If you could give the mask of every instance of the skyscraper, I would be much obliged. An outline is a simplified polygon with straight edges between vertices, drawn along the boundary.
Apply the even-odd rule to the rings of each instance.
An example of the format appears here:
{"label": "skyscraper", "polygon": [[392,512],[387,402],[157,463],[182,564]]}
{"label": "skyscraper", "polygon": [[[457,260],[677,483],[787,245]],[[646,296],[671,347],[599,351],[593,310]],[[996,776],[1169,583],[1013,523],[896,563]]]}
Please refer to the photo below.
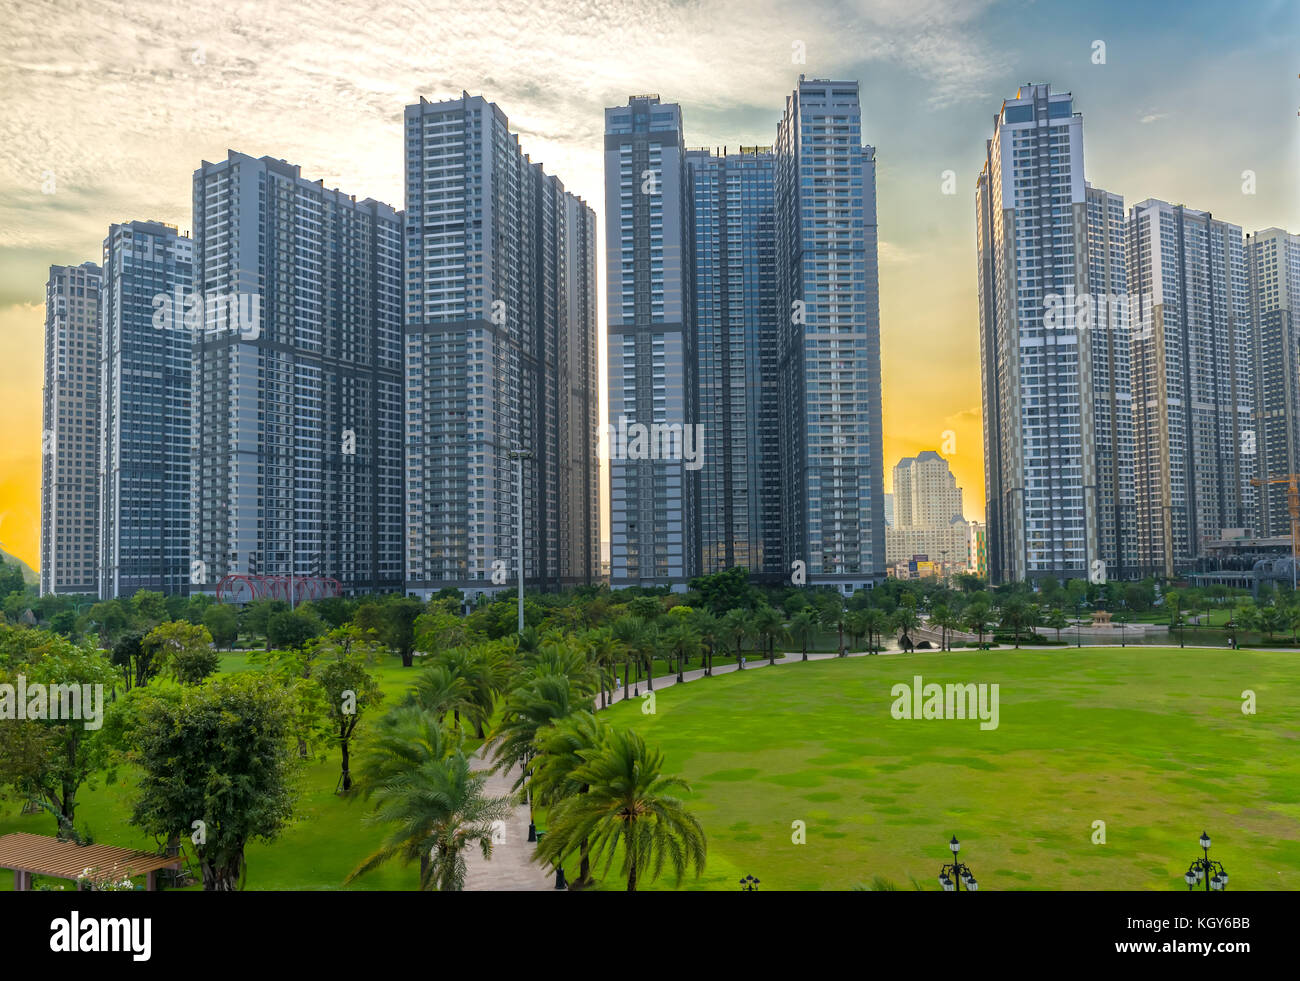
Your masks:
{"label": "skyscraper", "polygon": [[[609,403],[610,540],[611,586],[667,585],[681,590],[698,569],[699,530],[697,524],[698,470],[716,465],[716,460],[688,460],[686,441],[694,438],[698,424],[691,213],[692,195],[686,164],[680,106],[661,102],[656,94],[631,97],[626,106],[605,109],[605,170]],[[631,433],[633,426],[645,429],[642,440]]]}
{"label": "skyscraper", "polygon": [[693,199],[693,245],[699,422],[703,425],[705,465],[699,470],[699,508],[700,571],[706,574],[741,565],[756,574],[779,576],[789,573],[782,561],[777,340],[779,317],[776,294],[774,155],[768,147],[741,147],[739,152],[689,150],[686,156]]}
{"label": "skyscraper", "polygon": [[187,592],[191,578],[191,342],[201,325],[185,323],[186,299],[191,293],[193,242],[172,226],[156,222],[136,221],[111,225],[104,241],[100,371],[101,404],[99,446],[102,473],[100,493],[99,594],[104,598],[132,595],[141,588],[172,594]]}
{"label": "skyscraper", "polygon": [[[1264,478],[1300,473],[1300,236],[1271,227],[1247,236],[1247,255],[1256,373],[1255,446],[1258,457],[1257,476]],[[1259,526],[1256,533],[1264,537],[1290,534],[1290,524],[1285,485],[1273,484],[1258,490]]]}
{"label": "skyscraper", "polygon": [[783,563],[805,562],[808,583],[832,585],[846,590],[871,583],[884,574],[884,542],[875,150],[863,144],[858,82],[800,78],[779,123],[776,142],[777,282],[780,332],[778,345],[782,488]]}
{"label": "skyscraper", "polygon": [[1123,196],[1086,184],[1085,189],[1087,208],[1085,275],[1087,325],[1081,325],[1091,377],[1092,409],[1091,449],[1094,456],[1097,549],[1089,568],[1090,579],[1131,577],[1135,572],[1138,550],[1134,494],[1134,444],[1131,363],[1130,301],[1127,290],[1126,231]]}
{"label": "skyscraper", "polygon": [[1087,292],[1087,201],[1083,169],[1082,115],[1074,112],[1070,93],[1052,93],[1046,83],[1022,86],[996,116],[976,194],[986,486],[990,576],[997,582],[1046,577],[1085,577],[1098,557],[1097,484],[1091,350],[1085,328],[1071,315],[1049,323],[1049,313],[1074,312],[1078,295]]}
{"label": "skyscraper", "polygon": [[[460,99],[412,104],[405,111],[406,183],[405,280],[406,588],[425,596],[448,586],[479,594],[514,587],[521,560],[527,584],[542,587],[593,582],[600,574],[597,438],[598,417],[594,212],[524,154],[500,107],[464,92]],[[517,466],[522,467],[524,556],[519,556]]]}
{"label": "skyscraper", "polygon": [[98,587],[97,571],[99,466],[98,451],[101,269],[97,264],[88,261],[79,266],[51,266],[47,283],[44,353],[40,574],[40,594],[59,593],[96,594]]}
{"label": "skyscraper", "polygon": [[1128,241],[1128,287],[1134,299],[1133,384],[1136,450],[1136,497],[1140,572],[1168,576],[1191,567],[1207,542],[1219,538],[1222,530],[1256,528],[1258,492],[1248,484],[1257,471],[1254,346],[1242,229],[1199,211],[1149,198],[1130,209]]}
{"label": "skyscraper", "polygon": [[933,561],[942,561],[946,568],[966,568],[969,552],[969,526],[963,515],[962,493],[945,459],[937,451],[925,450],[916,456],[901,459],[893,470],[894,521],[886,530],[886,558],[889,565],[923,554]]}
{"label": "skyscraper", "polygon": [[296,164],[229,151],[227,160],[203,164],[194,174],[194,284],[202,311],[202,333],[194,338],[194,561],[203,563],[206,590],[227,574],[333,576],[350,592],[397,590],[402,586],[402,229],[400,213],[373,199],[360,200],[302,177]]}

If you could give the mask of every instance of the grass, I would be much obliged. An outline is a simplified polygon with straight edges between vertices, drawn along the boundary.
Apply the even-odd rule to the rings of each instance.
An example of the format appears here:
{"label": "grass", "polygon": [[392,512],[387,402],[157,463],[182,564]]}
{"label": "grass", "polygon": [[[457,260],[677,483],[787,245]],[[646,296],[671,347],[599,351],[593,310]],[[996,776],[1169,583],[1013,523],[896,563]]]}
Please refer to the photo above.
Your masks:
{"label": "grass", "polygon": [[[703,822],[709,841],[708,868],[686,888],[735,889],[742,875],[755,874],[765,889],[845,889],[880,877],[909,890],[911,876],[930,889],[948,853],[945,843],[955,832],[984,889],[1177,889],[1203,827],[1216,839],[1212,855],[1227,865],[1234,889],[1300,889],[1300,687],[1294,654],[1143,647],[939,653],[813,661],[716,676],[658,692],[656,715],[642,715],[639,699],[605,710],[611,724],[635,727],[666,753],[666,771],[690,781],[689,806]],[[340,760],[336,751],[301,768],[297,820],[277,841],[249,846],[247,889],[333,890],[382,837],[383,829],[361,824],[367,805],[335,796]],[[918,674],[927,682],[999,683],[1000,728],[982,732],[975,721],[900,721],[890,717],[891,686]],[[132,773],[117,784],[82,788],[76,823],[102,843],[153,850],[155,843],[127,824]],[[393,862],[361,878],[355,889],[414,889],[417,870]],[[7,801],[0,813],[0,831],[55,832],[50,815],[19,815],[17,802]],[[378,670],[389,704],[396,703],[414,674],[391,657]],[[1258,715],[1241,714],[1243,689],[1257,693]],[[249,669],[245,654],[222,657],[225,672]],[[807,845],[790,843],[794,821],[806,822]],[[1106,821],[1106,844],[1092,845],[1093,821]],[[602,888],[622,889],[616,862]],[[667,876],[652,887],[672,888]]]}
{"label": "grass", "polygon": [[[689,805],[704,824],[710,842],[705,875],[687,887],[731,889],[748,873],[773,889],[849,888],[879,876],[910,889],[909,876],[932,889],[954,832],[965,843],[962,853],[986,889],[1178,889],[1203,827],[1216,839],[1212,855],[1228,867],[1234,889],[1300,889],[1300,689],[1293,655],[1147,648],[931,654],[800,663],[694,683],[659,694],[655,716],[642,715],[637,705],[615,705],[606,716],[613,724],[634,726],[666,754],[666,770],[690,781]],[[975,721],[895,721],[890,714],[892,685],[918,674],[927,681],[1000,684],[1000,726],[983,732]],[[1242,690],[1255,690],[1259,714],[1242,714]],[[790,843],[794,821],[806,822],[807,845]],[[1092,844],[1094,821],[1106,822],[1106,844]],[[615,866],[605,887],[620,888]]]}

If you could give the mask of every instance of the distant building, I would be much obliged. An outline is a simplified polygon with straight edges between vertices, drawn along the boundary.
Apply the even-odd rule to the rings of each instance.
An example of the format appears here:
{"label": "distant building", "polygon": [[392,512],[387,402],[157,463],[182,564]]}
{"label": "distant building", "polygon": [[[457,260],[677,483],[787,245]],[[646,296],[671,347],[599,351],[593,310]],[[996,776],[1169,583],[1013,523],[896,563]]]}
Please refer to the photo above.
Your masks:
{"label": "distant building", "polygon": [[[1247,257],[1256,373],[1254,442],[1258,460],[1256,471],[1259,478],[1300,473],[1300,236],[1271,227],[1247,236]],[[1291,534],[1285,484],[1265,485],[1258,490],[1259,537],[1266,537]]]}
{"label": "distant building", "polygon": [[988,574],[986,528],[985,523],[974,521],[968,523],[968,540],[969,550],[966,571],[986,579]]}
{"label": "distant building", "polygon": [[891,565],[923,554],[947,568],[965,568],[969,556],[968,525],[963,515],[962,495],[945,459],[934,450],[926,450],[914,457],[903,458],[893,469],[894,524],[886,529],[886,556]]}
{"label": "distant building", "polygon": [[1169,577],[1193,567],[1210,542],[1219,540],[1222,530],[1257,528],[1259,492],[1249,485],[1258,468],[1254,350],[1242,228],[1185,206],[1149,199],[1132,207],[1129,217],[1128,287],[1140,306],[1134,310],[1133,374],[1136,450],[1135,486],[1140,572]]}
{"label": "distant building", "polygon": [[91,261],[78,266],[51,266],[46,287],[44,351],[40,572],[40,594],[97,594],[99,585],[97,564],[99,507],[100,331],[101,267]]}
{"label": "distant building", "polygon": [[[462,97],[434,102],[423,99],[405,108],[405,435],[406,589],[423,597],[451,586],[472,595],[514,588],[521,565],[527,587],[546,588],[592,583],[600,579],[596,231],[594,211],[525,153],[502,108],[482,97],[462,93]],[[524,555],[519,554],[518,520],[522,508]],[[522,466],[522,501],[517,468]]]}
{"label": "distant building", "polygon": [[[268,157],[256,158],[231,150],[226,160],[202,163],[193,178],[195,290],[204,303],[204,329],[193,345],[194,560],[202,564],[204,582],[191,585],[209,591],[227,574],[333,577],[349,592],[382,592],[402,589],[403,492],[402,467],[402,218],[387,203],[361,199],[303,177],[298,166]],[[232,301],[240,315],[229,317]]]}
{"label": "distant building", "polygon": [[192,565],[191,528],[192,342],[202,336],[203,323],[186,321],[187,311],[197,316],[197,308],[186,305],[191,296],[193,241],[173,226],[150,220],[111,225],[103,247],[100,452],[102,477],[100,496],[99,594],[103,599],[130,596],[142,588],[177,595],[206,579],[204,567]]}
{"label": "distant building", "polygon": [[894,514],[894,496],[891,492],[883,494],[884,504],[884,514],[886,526],[891,526],[895,523]]}

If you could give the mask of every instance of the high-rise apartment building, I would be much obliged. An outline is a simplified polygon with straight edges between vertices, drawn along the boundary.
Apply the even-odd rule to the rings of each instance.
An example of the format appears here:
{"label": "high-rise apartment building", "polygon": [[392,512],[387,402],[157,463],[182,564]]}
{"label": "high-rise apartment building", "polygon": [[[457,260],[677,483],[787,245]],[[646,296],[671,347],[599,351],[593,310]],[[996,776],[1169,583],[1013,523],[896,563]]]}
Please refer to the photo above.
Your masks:
{"label": "high-rise apartment building", "polygon": [[611,586],[669,586],[680,590],[698,570],[699,533],[697,504],[700,470],[718,465],[702,455],[695,438],[698,424],[692,247],[692,187],[687,167],[680,107],[646,94],[630,98],[627,105],[605,109],[604,150],[607,280]]}
{"label": "high-rise apartment building", "polygon": [[[405,278],[406,589],[424,596],[448,586],[483,594],[514,586],[521,562],[528,586],[550,587],[594,582],[600,575],[597,437],[598,413],[594,212],[524,153],[501,108],[466,92],[458,99],[414,104],[405,108]],[[522,467],[523,556],[518,553],[519,482],[515,467]]]}
{"label": "high-rise apartment building", "polygon": [[705,574],[740,566],[757,575],[778,576],[789,573],[782,561],[779,433],[778,362],[779,311],[776,294],[775,156],[769,147],[741,147],[739,152],[688,150],[686,157],[693,200],[693,244],[699,421],[702,425],[704,466],[699,471],[698,519],[700,571]]}
{"label": "high-rise apartment building", "polygon": [[47,283],[44,353],[40,571],[40,594],[61,593],[96,594],[99,586],[97,573],[99,466],[98,449],[100,404],[99,391],[101,270],[97,264],[88,261],[79,266],[51,266]]}
{"label": "high-rise apartment building", "polygon": [[[1089,199],[1084,179],[1081,113],[1075,113],[1070,93],[1053,93],[1045,83],[1022,86],[994,118],[993,137],[986,142],[986,160],[977,184],[977,238],[987,511],[990,574],[996,582],[1048,577],[1087,577],[1098,559],[1098,480],[1091,338],[1104,351],[1114,342],[1075,317],[1080,297],[1089,291]],[[1099,191],[1093,198],[1099,221],[1111,221],[1108,197]],[[1098,256],[1098,276],[1114,272],[1113,255]]]}
{"label": "high-rise apartment building", "polygon": [[801,78],[788,98],[776,138],[777,294],[780,311],[778,344],[783,526],[783,563],[805,562],[808,584],[832,585],[845,590],[870,584],[883,575],[885,567],[885,527],[883,504],[875,149],[864,144],[858,82]]}
{"label": "high-rise apartment building", "polygon": [[225,161],[203,163],[193,176],[194,284],[204,326],[193,340],[193,559],[204,572],[191,588],[211,590],[227,574],[335,577],[348,592],[398,590],[402,585],[402,214],[373,199],[361,200],[302,177],[298,166],[230,151]]}
{"label": "high-rise apartment building", "polygon": [[1253,334],[1244,243],[1241,228],[1184,206],[1148,199],[1130,209],[1128,243],[1128,287],[1134,300],[1132,361],[1136,451],[1135,480],[1140,572],[1168,576],[1190,567],[1209,541],[1219,539],[1224,529],[1253,529],[1257,526],[1258,492],[1248,484],[1258,468]]}
{"label": "high-rise apartment building", "polygon": [[1123,196],[1086,184],[1086,260],[1084,268],[1086,295],[1080,308],[1076,294],[1075,318],[1082,309],[1088,322],[1080,325],[1080,336],[1084,339],[1091,379],[1092,409],[1090,444],[1094,458],[1097,549],[1089,565],[1089,579],[1128,578],[1135,574],[1138,552],[1136,517],[1134,506],[1134,441],[1131,366],[1130,302],[1127,285],[1127,230]]}
{"label": "high-rise apartment building", "polygon": [[101,463],[99,537],[99,595],[104,598],[132,596],[140,588],[174,594],[187,592],[192,578],[204,579],[202,567],[191,567],[191,346],[202,325],[185,319],[198,313],[190,304],[193,242],[170,225],[145,220],[111,225],[103,247],[103,280],[101,312],[99,456]]}
{"label": "high-rise apartment building", "polygon": [[[1254,443],[1257,455],[1257,477],[1264,478],[1300,473],[1300,236],[1274,227],[1247,236],[1247,256],[1256,376]],[[1258,536],[1267,537],[1291,534],[1286,485],[1267,484],[1258,490]]]}
{"label": "high-rise apartment building", "polygon": [[969,526],[963,515],[962,494],[946,460],[936,451],[926,450],[913,457],[902,458],[893,470],[894,521],[886,530],[886,558],[889,565],[921,555],[950,567],[956,564],[965,569],[969,555]]}

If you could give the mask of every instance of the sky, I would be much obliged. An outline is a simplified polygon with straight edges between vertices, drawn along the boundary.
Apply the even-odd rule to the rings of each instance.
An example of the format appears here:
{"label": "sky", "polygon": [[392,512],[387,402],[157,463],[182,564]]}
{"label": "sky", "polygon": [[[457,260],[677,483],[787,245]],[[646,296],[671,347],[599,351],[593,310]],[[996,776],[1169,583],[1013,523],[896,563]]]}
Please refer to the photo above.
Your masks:
{"label": "sky", "polygon": [[995,112],[1026,81],[1072,92],[1084,119],[1085,177],[1134,204],[1151,196],[1212,212],[1251,231],[1275,225],[1300,232],[1300,6],[1297,0],[1068,2],[1057,0],[717,0],[554,0],[453,2],[105,2],[0,2],[0,92],[0,413],[0,546],[36,566],[38,560],[43,296],[49,265],[98,261],[109,223],[154,218],[191,230],[191,177],[201,160],[223,160],[228,149],[286,159],[326,185],[402,206],[402,109],[417,100],[480,94],[502,107],[527,153],[595,207],[603,236],[602,109],[645,91],[682,104],[688,146],[768,145],[798,74],[861,80],[864,140],[877,148],[885,473],[902,457],[945,446],[971,518],[982,518],[984,502],[973,191]]}

